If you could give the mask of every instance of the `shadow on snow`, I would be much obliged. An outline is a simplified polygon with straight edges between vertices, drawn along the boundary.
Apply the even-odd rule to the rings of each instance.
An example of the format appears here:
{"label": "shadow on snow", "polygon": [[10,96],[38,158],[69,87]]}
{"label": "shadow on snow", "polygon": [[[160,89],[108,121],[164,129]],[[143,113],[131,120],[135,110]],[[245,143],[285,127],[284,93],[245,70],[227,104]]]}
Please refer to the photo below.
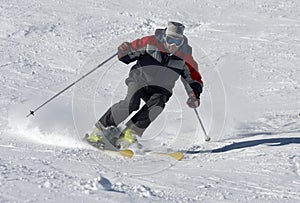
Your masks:
{"label": "shadow on snow", "polygon": [[291,144],[300,144],[300,137],[291,137],[289,138],[272,138],[256,140],[249,141],[237,142],[227,145],[223,147],[211,150],[205,150],[189,151],[185,152],[188,154],[205,153],[209,152],[212,153],[220,153],[238,149],[253,147],[258,145],[265,144],[269,146],[279,146]]}

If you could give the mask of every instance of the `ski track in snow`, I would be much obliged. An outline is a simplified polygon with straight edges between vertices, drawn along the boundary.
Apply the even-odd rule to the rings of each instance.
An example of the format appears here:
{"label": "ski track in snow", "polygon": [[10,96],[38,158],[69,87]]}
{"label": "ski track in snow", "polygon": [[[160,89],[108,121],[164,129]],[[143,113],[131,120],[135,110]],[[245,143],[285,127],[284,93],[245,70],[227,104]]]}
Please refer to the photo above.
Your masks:
{"label": "ski track in snow", "polygon": [[[206,202],[300,202],[300,196],[300,114],[300,80],[300,36],[299,2],[283,0],[262,1],[209,0],[201,1],[129,1],[125,3],[119,0],[109,1],[37,1],[3,0],[0,6],[0,72],[1,76],[0,139],[0,202]],[[155,28],[163,28],[168,20],[182,21],[186,26],[186,31],[205,83],[201,104],[200,113],[207,130],[213,139],[211,143],[204,143],[201,130],[192,111],[185,106],[186,97],[181,85],[176,85],[174,95],[163,114],[146,133],[142,141],[145,146],[157,150],[186,150],[193,146],[198,153],[186,154],[182,162],[176,162],[165,157],[149,156],[137,156],[130,160],[101,153],[81,141],[82,134],[90,128],[107,107],[124,96],[124,83],[129,67],[116,61],[110,63],[46,106],[29,119],[24,118],[30,111],[114,53],[119,44],[154,32]]]}

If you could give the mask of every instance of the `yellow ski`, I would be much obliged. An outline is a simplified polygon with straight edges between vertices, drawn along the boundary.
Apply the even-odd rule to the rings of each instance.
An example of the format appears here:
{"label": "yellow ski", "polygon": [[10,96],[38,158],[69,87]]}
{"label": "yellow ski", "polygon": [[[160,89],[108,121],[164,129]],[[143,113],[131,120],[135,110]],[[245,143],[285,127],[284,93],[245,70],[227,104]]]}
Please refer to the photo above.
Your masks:
{"label": "yellow ski", "polygon": [[167,156],[171,157],[178,161],[182,160],[184,158],[184,154],[180,152],[175,152],[171,153],[160,153],[160,155]]}
{"label": "yellow ski", "polygon": [[122,150],[118,150],[114,151],[116,150],[99,149],[100,150],[106,153],[120,155],[127,158],[132,158],[134,156],[134,152],[133,151],[129,149]]}
{"label": "yellow ski", "polygon": [[152,154],[161,156],[165,156],[170,157],[178,161],[180,161],[184,158],[184,154],[180,152],[165,153],[163,152],[148,152],[145,154]]}

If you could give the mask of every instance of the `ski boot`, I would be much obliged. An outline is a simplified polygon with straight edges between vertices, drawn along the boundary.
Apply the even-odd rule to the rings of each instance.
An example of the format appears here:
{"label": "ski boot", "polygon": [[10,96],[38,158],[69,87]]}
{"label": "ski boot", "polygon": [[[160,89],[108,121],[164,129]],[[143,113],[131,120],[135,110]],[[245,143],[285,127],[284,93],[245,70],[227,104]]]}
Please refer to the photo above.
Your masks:
{"label": "ski boot", "polygon": [[116,127],[115,126],[105,127],[99,122],[98,122],[94,125],[96,126],[92,131],[90,134],[86,134],[86,138],[87,142],[91,144],[93,146],[102,150],[107,142],[110,142],[113,146],[118,138],[117,134],[118,136],[120,133],[119,129]]}
{"label": "ski boot", "polygon": [[139,150],[143,147],[142,146],[138,141],[137,139],[138,135],[135,131],[129,128],[125,128],[122,132],[119,138],[116,140],[115,145],[117,148],[122,149],[128,149]]}
{"label": "ski boot", "polygon": [[95,127],[90,134],[88,133],[87,132],[85,136],[88,143],[97,148],[102,149],[104,147],[104,143],[100,140],[102,140],[102,137],[100,135],[100,129],[96,127]]}

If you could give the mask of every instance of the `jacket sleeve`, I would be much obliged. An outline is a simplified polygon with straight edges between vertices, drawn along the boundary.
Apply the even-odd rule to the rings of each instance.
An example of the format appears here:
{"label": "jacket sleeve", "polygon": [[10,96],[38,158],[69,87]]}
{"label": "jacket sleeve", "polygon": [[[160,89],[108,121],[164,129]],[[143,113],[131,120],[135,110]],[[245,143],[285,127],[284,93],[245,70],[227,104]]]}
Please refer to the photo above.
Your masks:
{"label": "jacket sleeve", "polygon": [[140,39],[137,39],[133,41],[130,43],[131,47],[130,51],[127,54],[123,55],[119,53],[118,56],[119,60],[127,64],[131,63],[131,62],[135,61],[145,54],[147,46],[147,45],[155,43],[155,37],[154,35],[152,36],[147,36]]}
{"label": "jacket sleeve", "polygon": [[184,57],[185,64],[182,76],[183,80],[182,81],[188,94],[189,94],[193,91],[196,97],[199,98],[201,93],[202,93],[203,85],[202,77],[198,70],[198,66],[197,62],[193,59],[192,55],[187,54]]}

